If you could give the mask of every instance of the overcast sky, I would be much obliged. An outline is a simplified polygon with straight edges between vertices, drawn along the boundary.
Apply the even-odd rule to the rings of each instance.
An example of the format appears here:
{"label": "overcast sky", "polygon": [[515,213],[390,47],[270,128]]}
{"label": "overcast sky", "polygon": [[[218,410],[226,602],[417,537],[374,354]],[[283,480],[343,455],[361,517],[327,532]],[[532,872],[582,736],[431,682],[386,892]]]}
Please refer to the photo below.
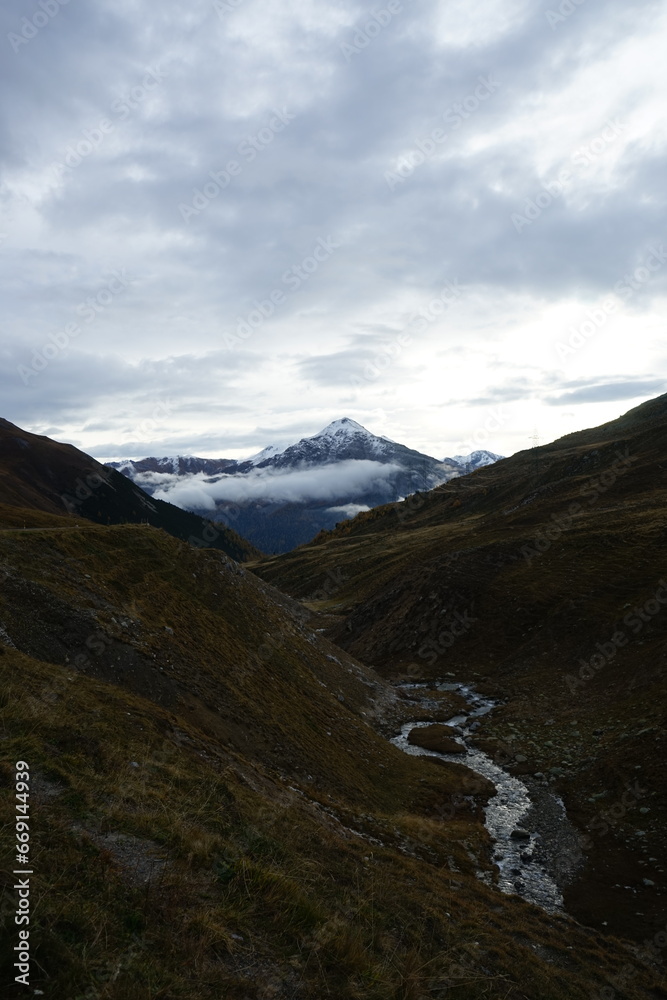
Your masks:
{"label": "overcast sky", "polygon": [[290,443],[341,416],[439,458],[485,446],[504,454],[610,419],[667,388],[664,74],[667,4],[650,0],[393,0],[373,5],[349,0],[161,0],[4,0],[0,14],[2,105],[0,109],[0,247],[2,292],[0,414],[27,429],[73,443],[101,459],[177,453],[243,458],[272,442]]}

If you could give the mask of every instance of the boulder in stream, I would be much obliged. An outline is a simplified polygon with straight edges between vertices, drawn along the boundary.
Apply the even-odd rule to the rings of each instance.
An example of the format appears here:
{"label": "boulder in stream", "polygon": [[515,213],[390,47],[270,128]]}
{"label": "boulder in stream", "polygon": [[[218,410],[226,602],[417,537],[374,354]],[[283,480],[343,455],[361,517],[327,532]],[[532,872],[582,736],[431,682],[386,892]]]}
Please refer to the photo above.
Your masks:
{"label": "boulder in stream", "polygon": [[424,727],[416,727],[410,730],[407,738],[409,743],[431,751],[448,754],[466,754],[466,748],[454,739],[454,730],[443,724],[434,724]]}

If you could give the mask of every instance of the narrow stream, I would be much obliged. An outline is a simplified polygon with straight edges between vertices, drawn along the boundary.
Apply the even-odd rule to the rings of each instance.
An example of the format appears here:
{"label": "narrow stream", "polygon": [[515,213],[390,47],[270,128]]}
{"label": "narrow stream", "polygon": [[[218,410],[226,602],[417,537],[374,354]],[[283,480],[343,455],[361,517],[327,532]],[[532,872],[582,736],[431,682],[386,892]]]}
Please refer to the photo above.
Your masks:
{"label": "narrow stream", "polygon": [[[477,720],[495,707],[496,702],[480,695],[467,685],[452,683],[435,684],[435,690],[457,691],[468,702],[469,711],[455,715],[442,724],[459,728],[462,735],[453,737],[466,748],[466,754],[446,754],[424,749],[408,742],[408,734],[412,729],[428,726],[434,722],[410,722],[403,725],[400,734],[390,740],[395,746],[412,755],[434,756],[464,765],[493,782],[497,791],[485,808],[485,824],[494,843],[493,861],[499,869],[498,888],[508,894],[516,894],[552,913],[563,911],[563,898],[556,880],[550,872],[558,871],[558,851],[549,852],[552,845],[535,829],[537,809],[526,784],[509,774],[471,743]],[[549,812],[566,830],[570,829],[562,800],[547,790],[539,789],[543,807],[547,802]],[[420,706],[427,709],[437,708],[437,702],[428,699],[426,689]],[[402,686],[404,690],[423,690],[433,686],[412,684]]]}

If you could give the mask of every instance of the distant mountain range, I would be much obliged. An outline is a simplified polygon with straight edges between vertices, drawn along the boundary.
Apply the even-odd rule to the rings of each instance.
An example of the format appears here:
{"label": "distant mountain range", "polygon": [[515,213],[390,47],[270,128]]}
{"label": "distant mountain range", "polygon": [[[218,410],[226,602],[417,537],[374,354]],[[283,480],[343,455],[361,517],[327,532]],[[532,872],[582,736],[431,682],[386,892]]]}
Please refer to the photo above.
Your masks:
{"label": "distant mountain range", "polygon": [[108,464],[142,488],[146,493],[230,526],[256,546],[268,553],[283,553],[313,539],[320,530],[328,529],[360,512],[436,486],[497,461],[502,456],[483,450],[441,461],[384,437],[375,435],[349,417],[334,421],[318,433],[283,448],[270,445],[248,460],[211,459],[183,456],[120,461]]}

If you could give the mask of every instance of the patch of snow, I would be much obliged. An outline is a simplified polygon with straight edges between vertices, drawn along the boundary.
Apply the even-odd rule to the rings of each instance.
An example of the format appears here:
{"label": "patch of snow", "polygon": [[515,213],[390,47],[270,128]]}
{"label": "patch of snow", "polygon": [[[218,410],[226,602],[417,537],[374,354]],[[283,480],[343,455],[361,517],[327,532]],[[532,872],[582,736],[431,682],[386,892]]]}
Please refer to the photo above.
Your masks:
{"label": "patch of snow", "polygon": [[317,434],[304,440],[317,441],[325,441],[331,438],[337,445],[357,439],[360,435],[367,442],[377,448],[380,443],[393,445],[397,443],[383,436],[374,435],[360,424],[350,418],[345,417],[332,422]]}
{"label": "patch of snow", "polygon": [[361,504],[349,503],[350,504],[327,508],[327,513],[340,513],[349,518],[354,518],[358,513],[370,510],[369,506]]}
{"label": "patch of snow", "polygon": [[287,449],[274,445],[269,445],[247,460],[253,465],[257,465],[267,459],[275,457],[283,453]]}
{"label": "patch of snow", "polygon": [[500,460],[505,457],[486,450],[477,450],[466,456],[460,455],[456,455],[451,460],[461,465],[475,469],[490,465]]}

